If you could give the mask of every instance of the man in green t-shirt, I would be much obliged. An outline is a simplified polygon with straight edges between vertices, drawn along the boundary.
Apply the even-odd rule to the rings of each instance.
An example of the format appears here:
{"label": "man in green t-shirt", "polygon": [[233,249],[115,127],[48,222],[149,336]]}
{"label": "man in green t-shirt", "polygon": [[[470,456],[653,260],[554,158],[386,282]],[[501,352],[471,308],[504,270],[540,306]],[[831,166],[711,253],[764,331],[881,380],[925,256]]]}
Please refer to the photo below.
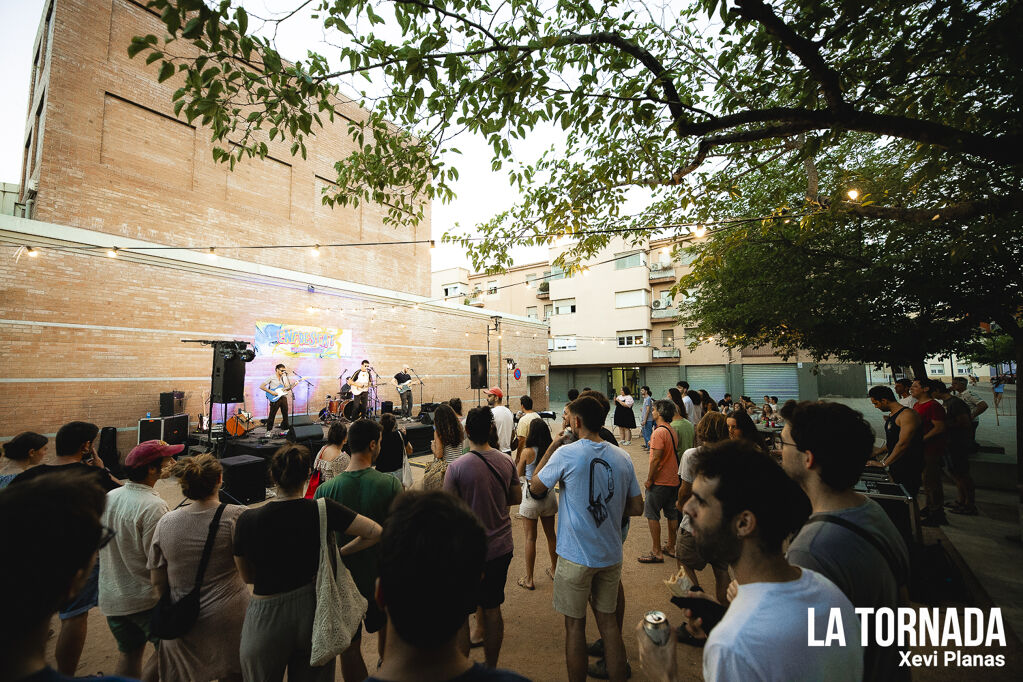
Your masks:
{"label": "man in green t-shirt", "polygon": [[[348,443],[352,451],[350,464],[346,470],[318,487],[314,497],[332,499],[383,525],[394,498],[403,491],[401,483],[394,477],[377,471],[373,466],[380,452],[381,428],[376,422],[360,419],[350,426],[348,432]],[[368,609],[363,624],[368,633],[378,632],[378,651],[382,660],[385,644],[386,616],[376,604],[374,593],[379,570],[379,544],[345,557],[344,562],[360,592],[368,600]],[[344,679],[366,679],[368,672],[361,651],[361,634],[341,656],[342,671]],[[338,533],[337,541],[340,547],[354,538]]]}
{"label": "man in green t-shirt", "polygon": [[695,428],[691,422],[683,416],[677,413],[670,423],[671,428],[677,433],[677,445],[676,454],[679,462],[681,462],[683,453],[694,446],[695,440]]}

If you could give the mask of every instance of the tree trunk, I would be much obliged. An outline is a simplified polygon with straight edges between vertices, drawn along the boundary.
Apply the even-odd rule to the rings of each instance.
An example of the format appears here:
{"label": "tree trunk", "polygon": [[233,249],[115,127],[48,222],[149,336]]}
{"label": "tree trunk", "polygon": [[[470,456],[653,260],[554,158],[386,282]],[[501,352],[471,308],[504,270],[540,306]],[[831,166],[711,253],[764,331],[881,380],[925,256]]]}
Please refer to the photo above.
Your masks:
{"label": "tree trunk", "polygon": [[927,373],[924,358],[912,359],[910,366],[914,374],[914,378],[922,379],[927,377]]}

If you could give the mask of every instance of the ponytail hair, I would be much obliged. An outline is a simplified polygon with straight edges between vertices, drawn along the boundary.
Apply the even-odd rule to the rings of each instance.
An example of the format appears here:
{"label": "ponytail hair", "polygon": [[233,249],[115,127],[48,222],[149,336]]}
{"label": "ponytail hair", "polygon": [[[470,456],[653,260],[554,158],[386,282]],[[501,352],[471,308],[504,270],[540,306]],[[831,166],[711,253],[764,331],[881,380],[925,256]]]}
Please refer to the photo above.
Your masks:
{"label": "ponytail hair", "polygon": [[284,490],[294,490],[305,484],[310,475],[311,467],[311,457],[308,448],[301,445],[289,444],[281,447],[272,456],[269,469],[271,477],[274,483]]}
{"label": "ponytail hair", "polygon": [[213,494],[217,487],[223,472],[222,466],[212,454],[206,453],[195,456],[183,458],[177,462],[171,473],[178,478],[184,497],[193,500],[202,500]]}

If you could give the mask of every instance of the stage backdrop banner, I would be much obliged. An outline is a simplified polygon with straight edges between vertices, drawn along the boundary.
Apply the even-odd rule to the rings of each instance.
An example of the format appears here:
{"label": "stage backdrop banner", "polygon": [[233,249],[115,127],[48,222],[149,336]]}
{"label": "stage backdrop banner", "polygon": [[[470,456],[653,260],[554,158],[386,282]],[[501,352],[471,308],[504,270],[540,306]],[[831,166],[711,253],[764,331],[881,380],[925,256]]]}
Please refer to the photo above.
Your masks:
{"label": "stage backdrop banner", "polygon": [[269,322],[256,322],[255,343],[256,354],[260,355],[294,357],[337,358],[351,357],[352,349],[352,335],[351,330],[292,325]]}

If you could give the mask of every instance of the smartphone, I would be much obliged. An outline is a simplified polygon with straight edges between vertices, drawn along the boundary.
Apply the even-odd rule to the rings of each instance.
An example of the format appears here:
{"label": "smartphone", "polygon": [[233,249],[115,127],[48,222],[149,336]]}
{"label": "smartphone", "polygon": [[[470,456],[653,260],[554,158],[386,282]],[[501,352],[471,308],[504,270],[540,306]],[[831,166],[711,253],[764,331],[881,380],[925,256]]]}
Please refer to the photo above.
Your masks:
{"label": "smartphone", "polygon": [[726,608],[716,602],[701,598],[691,597],[672,597],[671,602],[681,609],[688,609],[693,613],[694,617],[702,620],[701,629],[708,634],[720,621],[726,612]]}

